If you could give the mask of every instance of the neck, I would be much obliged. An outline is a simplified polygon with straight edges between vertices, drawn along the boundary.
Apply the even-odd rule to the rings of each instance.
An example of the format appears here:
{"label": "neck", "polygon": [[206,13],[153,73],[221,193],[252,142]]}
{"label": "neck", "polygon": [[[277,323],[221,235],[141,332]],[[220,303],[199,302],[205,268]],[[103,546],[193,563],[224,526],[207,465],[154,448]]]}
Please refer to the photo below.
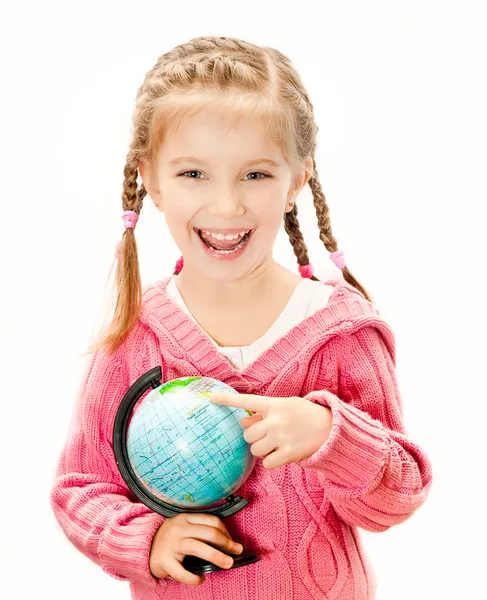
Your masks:
{"label": "neck", "polygon": [[180,274],[175,277],[177,287],[186,302],[192,303],[196,302],[201,306],[211,306],[213,310],[223,309],[231,306],[238,311],[239,307],[248,308],[264,297],[275,295],[276,288],[282,288],[282,284],[299,283],[300,277],[291,273],[272,259],[240,279],[227,282],[210,279],[199,272],[192,270],[185,265]]}

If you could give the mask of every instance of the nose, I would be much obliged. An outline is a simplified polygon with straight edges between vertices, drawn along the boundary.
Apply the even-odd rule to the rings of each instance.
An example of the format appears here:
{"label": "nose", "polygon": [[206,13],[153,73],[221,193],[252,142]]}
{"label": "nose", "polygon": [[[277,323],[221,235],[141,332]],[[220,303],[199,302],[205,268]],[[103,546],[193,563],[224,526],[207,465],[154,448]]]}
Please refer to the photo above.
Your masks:
{"label": "nose", "polygon": [[214,216],[220,217],[226,219],[230,219],[241,216],[245,214],[245,208],[238,196],[238,194],[227,189],[227,190],[214,195],[208,206],[208,212]]}

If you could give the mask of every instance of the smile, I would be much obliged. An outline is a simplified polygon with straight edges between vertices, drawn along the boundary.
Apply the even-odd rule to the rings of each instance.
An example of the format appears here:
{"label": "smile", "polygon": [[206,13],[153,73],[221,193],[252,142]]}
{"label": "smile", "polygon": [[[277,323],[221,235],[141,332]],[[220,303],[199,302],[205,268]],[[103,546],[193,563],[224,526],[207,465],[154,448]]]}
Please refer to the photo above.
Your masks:
{"label": "smile", "polygon": [[200,229],[194,228],[194,229],[204,246],[207,252],[216,257],[227,258],[239,256],[247,245],[255,230],[251,229],[245,229],[239,230],[235,229],[218,231],[205,229]]}

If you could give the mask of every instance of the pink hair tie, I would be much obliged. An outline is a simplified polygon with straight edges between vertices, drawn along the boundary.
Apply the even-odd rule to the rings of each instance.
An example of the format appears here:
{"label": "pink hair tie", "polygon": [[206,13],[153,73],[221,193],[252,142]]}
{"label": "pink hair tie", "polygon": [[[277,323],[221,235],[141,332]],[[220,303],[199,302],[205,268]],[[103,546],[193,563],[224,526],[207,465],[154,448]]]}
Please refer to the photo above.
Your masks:
{"label": "pink hair tie", "polygon": [[175,273],[178,274],[179,274],[183,267],[184,263],[184,261],[183,256],[181,256],[176,263],[175,268]]}
{"label": "pink hair tie", "polygon": [[314,270],[312,264],[307,264],[309,265],[299,266],[298,269],[300,273],[303,278],[310,278],[313,276]]}
{"label": "pink hair tie", "polygon": [[122,217],[124,222],[124,225],[126,229],[130,228],[134,228],[138,220],[138,215],[136,212],[129,210],[130,211],[125,211],[122,213]]}
{"label": "pink hair tie", "polygon": [[346,266],[345,259],[343,255],[343,252],[339,251],[335,251],[329,255],[330,258],[338,268],[342,269]]}

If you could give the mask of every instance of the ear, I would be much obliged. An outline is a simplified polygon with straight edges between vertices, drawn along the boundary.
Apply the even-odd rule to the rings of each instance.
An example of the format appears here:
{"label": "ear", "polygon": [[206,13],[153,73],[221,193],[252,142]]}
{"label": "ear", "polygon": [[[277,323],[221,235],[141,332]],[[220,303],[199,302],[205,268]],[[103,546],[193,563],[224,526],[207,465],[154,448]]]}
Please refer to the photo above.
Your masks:
{"label": "ear", "polygon": [[313,162],[312,157],[308,157],[305,162],[304,167],[297,171],[294,176],[294,184],[290,188],[288,194],[285,212],[290,212],[293,207],[297,197],[303,188],[308,182],[312,175],[313,171]]}
{"label": "ear", "polygon": [[158,210],[163,211],[163,206],[161,194],[159,189],[153,185],[152,172],[149,164],[142,160],[139,163],[138,168],[139,172],[148,195],[151,199],[155,206]]}

